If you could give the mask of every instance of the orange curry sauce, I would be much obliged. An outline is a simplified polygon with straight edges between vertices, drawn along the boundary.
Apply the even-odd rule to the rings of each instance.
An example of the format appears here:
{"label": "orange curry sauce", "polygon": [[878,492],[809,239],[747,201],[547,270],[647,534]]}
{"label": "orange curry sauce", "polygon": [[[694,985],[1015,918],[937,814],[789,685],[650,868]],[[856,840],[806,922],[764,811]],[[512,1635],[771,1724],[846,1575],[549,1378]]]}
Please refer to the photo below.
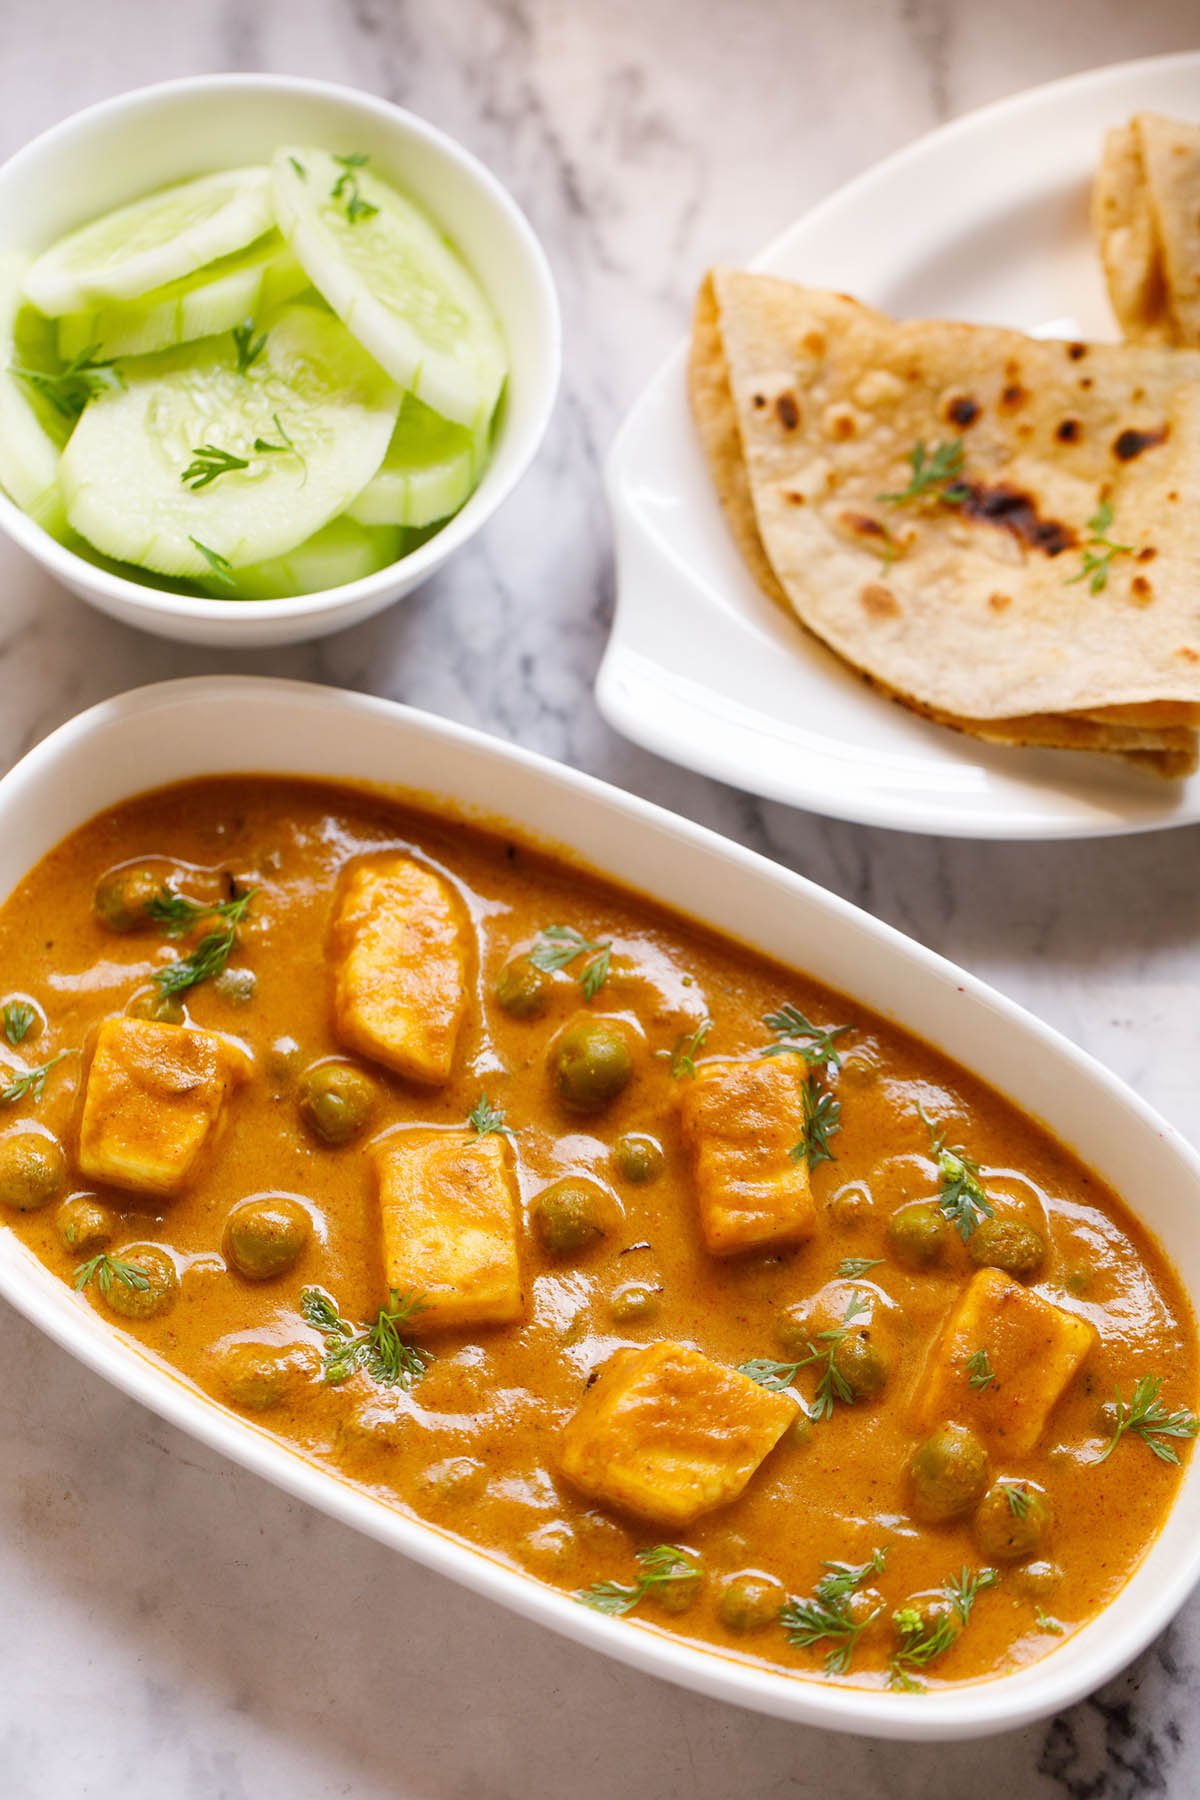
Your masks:
{"label": "orange curry sauce", "polygon": [[[230,1347],[250,1340],[298,1347],[278,1403],[240,1414],[345,1481],[567,1592],[638,1580],[637,1550],[672,1541],[694,1556],[703,1578],[636,1606],[636,1621],[804,1677],[884,1684],[899,1641],[894,1612],[966,1571],[998,1571],[939,1653],[903,1676],[926,1686],[995,1674],[1046,1654],[1118,1592],[1159,1528],[1180,1476],[1133,1430],[1101,1461],[1115,1421],[1102,1407],[1145,1375],[1161,1376],[1168,1412],[1196,1402],[1196,1332],[1187,1297],[1161,1250],[1107,1186],[1037,1124],[934,1049],[804,976],[504,837],[420,814],[368,791],[246,776],[153,792],[90,821],[39,863],[0,912],[0,998],[26,997],[42,1014],[18,1047],[0,1046],[12,1071],[68,1050],[43,1089],[0,1111],[0,1132],[37,1122],[61,1139],[70,1162],[65,1187],[38,1210],[5,1212],[5,1222],[67,1283],[82,1262],[57,1225],[62,1198],[88,1190],[116,1214],[110,1253],[148,1240],[168,1250],[181,1279],[173,1307],[143,1321],[112,1320],[146,1352],[226,1406]],[[989,1476],[1044,1492],[1053,1520],[1033,1556],[998,1559],[982,1550],[971,1513],[934,1524],[914,1514],[908,1467],[922,1437],[915,1397],[939,1329],[977,1268],[953,1226],[930,1267],[897,1257],[887,1226],[898,1207],[943,1193],[930,1127],[974,1161],[995,1212],[1033,1226],[1046,1248],[1030,1286],[1098,1334],[1032,1452],[991,1461]],[[558,1464],[561,1437],[595,1370],[618,1349],[673,1339],[726,1366],[788,1357],[776,1336],[780,1315],[829,1285],[821,1318],[861,1293],[887,1370],[882,1387],[809,1423],[821,1363],[800,1370],[791,1391],[798,1417],[735,1500],[674,1533],[612,1511],[572,1487]],[[115,865],[150,858],[174,889],[206,900],[255,885],[229,965],[256,978],[248,998],[208,979],[182,994],[188,1022],[237,1037],[255,1060],[194,1183],[165,1203],[81,1180],[75,1166],[80,1091],[97,1022],[124,1011],[160,966],[192,949],[211,921],[172,941],[157,926],[116,934],[92,910],[96,881]],[[372,1321],[386,1301],[378,1198],[368,1145],[398,1125],[462,1126],[484,1093],[508,1123],[522,1202],[523,1323],[422,1338],[434,1360],[411,1391],[359,1371],[337,1385],[323,1379],[324,1337],[301,1316],[301,1290],[319,1287],[350,1323]],[[368,1134],[339,1148],[323,1144],[301,1120],[296,1093],[305,1066],[346,1050],[334,1031],[329,940],[338,881],[352,860],[401,849],[444,874],[470,922],[469,1013],[448,1083],[420,1088],[358,1058],[380,1094]],[[812,1167],[816,1230],[800,1247],[715,1259],[701,1244],[692,1169],[678,1119],[687,1066],[673,1073],[671,1051],[709,1019],[696,1059],[760,1055],[775,1039],[763,1019],[789,1002],[818,1024],[850,1026],[837,1041],[842,1066],[813,1071],[841,1108],[828,1159]],[[759,1571],[784,1595],[811,1600],[829,1561],[866,1563],[879,1553],[851,1604],[856,1633],[846,1672],[824,1673],[836,1637],[798,1648],[776,1616],[736,1630],[721,1598],[732,1576]],[[581,1010],[624,1020],[634,1047],[634,1077],[607,1109],[583,1118],[564,1111],[546,1071],[550,1040]],[[223,1255],[225,1221],[234,1204],[266,1190],[300,1197],[314,1231],[296,1266],[271,1280],[245,1280]],[[500,969],[554,924],[612,946],[607,979],[588,1003],[579,983],[586,956],[548,977],[549,1004],[539,1018],[511,1017],[493,999]],[[573,1254],[549,1254],[527,1217],[540,1191],[563,1175],[587,1175],[614,1197],[606,1234]],[[612,1158],[616,1139],[646,1133],[663,1147],[662,1171],[648,1182],[626,1180]],[[77,1302],[109,1310],[95,1280]],[[873,1266],[839,1279],[846,1258]]]}

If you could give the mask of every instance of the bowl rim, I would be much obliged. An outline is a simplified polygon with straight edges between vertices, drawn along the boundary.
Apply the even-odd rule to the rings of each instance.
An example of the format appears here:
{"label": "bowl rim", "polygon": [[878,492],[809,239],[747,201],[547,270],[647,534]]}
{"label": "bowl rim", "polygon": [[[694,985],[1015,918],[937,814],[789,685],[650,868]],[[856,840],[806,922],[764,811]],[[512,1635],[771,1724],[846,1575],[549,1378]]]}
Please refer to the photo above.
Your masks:
{"label": "bowl rim", "polygon": [[485,163],[455,137],[411,110],[348,84],[285,74],[231,72],[176,78],[129,89],[71,113],[39,132],[0,164],[0,185],[8,185],[46,150],[75,136],[85,141],[91,129],[141,105],[193,94],[266,92],[317,96],[347,104],[423,141],[473,181],[505,223],[534,280],[543,314],[538,359],[531,364],[534,404],[506,472],[494,481],[494,460],[465,504],[425,543],[371,575],[307,595],[245,602],[234,599],[179,594],[145,585],[92,563],[63,545],[0,490],[0,528],[68,587],[87,587],[123,608],[175,619],[208,622],[241,617],[280,622],[346,610],[386,594],[401,570],[410,589],[431,573],[497,511],[526,472],[543,439],[558,393],[562,362],[562,316],[557,290],[546,251],[517,200]]}
{"label": "bowl rim", "polygon": [[[946,1741],[1015,1728],[1081,1699],[1119,1671],[1170,1621],[1200,1575],[1200,1465],[1194,1453],[1158,1535],[1113,1599],[1056,1650],[1018,1670],[924,1695],[921,1700],[871,1689],[830,1687],[676,1639],[648,1624],[602,1618],[559,1591],[389,1506],[205,1398],[129,1343],[96,1314],[82,1320],[63,1283],[10,1233],[0,1230],[0,1294],[98,1373],[172,1422],[311,1505],[544,1625],[645,1672],[797,1723],[879,1737]],[[211,726],[223,733],[220,752],[187,756],[191,777],[237,769],[377,784],[386,777],[329,725],[361,719],[368,734],[394,732],[397,752],[413,751],[419,787],[403,789],[470,820],[475,804],[438,781],[439,752],[470,766],[487,764],[489,794],[493,768],[527,780],[528,794],[514,809],[515,831],[548,849],[555,839],[526,820],[528,812],[551,815],[558,800],[569,800],[580,838],[589,843],[594,825],[610,825],[640,842],[639,858],[671,846],[708,859],[712,871],[765,885],[903,962],[922,986],[961,996],[973,1029],[987,1016],[1004,1036],[1022,1035],[1021,1049],[1042,1047],[1084,1077],[1101,1108],[1107,1100],[1136,1125],[1144,1148],[1153,1137],[1181,1180],[1200,1183],[1200,1154],[1132,1089],[1059,1032],[944,958],[807,879],[666,809],[526,749],[389,700],[309,683],[254,676],[201,676],[147,686],[99,703],[49,734],[0,780],[0,819],[50,793],[78,827],[95,809],[70,780],[72,771],[102,761],[115,734],[152,714],[157,733],[164,710],[193,707],[211,743]],[[302,755],[285,765],[262,715],[274,709],[294,710],[305,726]],[[1155,1580],[1146,1566],[1177,1515],[1190,1538],[1172,1546],[1171,1580]],[[564,853],[584,867],[606,868],[563,838]],[[137,780],[120,786],[122,798],[145,789]],[[1115,1608],[1125,1629],[1104,1628]],[[363,772],[345,774],[347,760]]]}

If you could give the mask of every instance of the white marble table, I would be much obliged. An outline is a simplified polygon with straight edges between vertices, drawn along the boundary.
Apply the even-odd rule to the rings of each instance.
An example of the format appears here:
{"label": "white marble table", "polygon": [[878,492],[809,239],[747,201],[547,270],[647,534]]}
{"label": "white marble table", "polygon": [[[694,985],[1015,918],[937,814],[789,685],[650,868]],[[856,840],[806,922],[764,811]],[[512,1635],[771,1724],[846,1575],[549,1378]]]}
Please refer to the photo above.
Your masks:
{"label": "white marble table", "polygon": [[[611,565],[599,466],[622,411],[682,326],[696,273],[714,257],[738,258],[841,180],[951,113],[1089,64],[1195,45],[1195,0],[1009,0],[1004,8],[958,0],[440,0],[217,0],[193,8],[139,0],[0,6],[0,154],[72,109],[125,87],[185,72],[248,68],[310,73],[360,84],[423,112],[470,144],[511,185],[545,239],[560,283],[566,322],[566,379],[555,423],[536,470],[475,548],[397,611],[330,641],[277,654],[204,654],[141,637],[81,608],[5,546],[0,552],[0,761],[6,763],[72,712],[113,691],[165,676],[236,667],[314,678],[393,695],[520,740],[693,815],[803,871],[978,971],[1081,1041],[1196,1135],[1197,833],[1058,847],[958,844],[899,837],[790,814],[673,769],[615,739],[598,718],[589,692],[611,609]],[[662,1686],[556,1640],[406,1565],[224,1463],[112,1392],[6,1309],[0,1317],[0,1795],[16,1800],[121,1795],[123,1800],[405,1796],[405,1800],[720,1799],[955,1800],[965,1792],[1011,1800],[1119,1800],[1200,1792],[1200,1627],[1186,1615],[1124,1678],[1049,1726],[974,1745],[922,1749],[830,1738],[753,1717]]]}

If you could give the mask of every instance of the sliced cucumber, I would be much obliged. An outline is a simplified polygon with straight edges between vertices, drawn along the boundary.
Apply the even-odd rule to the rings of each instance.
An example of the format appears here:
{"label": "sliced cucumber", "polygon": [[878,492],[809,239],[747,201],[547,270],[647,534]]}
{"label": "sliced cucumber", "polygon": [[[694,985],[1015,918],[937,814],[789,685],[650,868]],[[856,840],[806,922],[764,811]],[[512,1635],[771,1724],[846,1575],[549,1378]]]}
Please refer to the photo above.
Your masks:
{"label": "sliced cucumber", "polygon": [[58,324],[58,349],[64,362],[98,344],[106,357],[150,354],[195,339],[225,331],[289,299],[309,285],[308,278],[277,232],[272,231],[249,248],[218,260],[181,279],[150,291],[136,300],[60,317]]}
{"label": "sliced cucumber", "polygon": [[404,533],[396,528],[369,528],[341,515],[288,553],[234,571],[232,587],[209,580],[201,584],[215,597],[250,600],[292,597],[330,589],[369,576],[394,561],[402,554]]}
{"label": "sliced cucumber", "polygon": [[[264,348],[245,373],[239,373],[231,332],[125,365],[126,390],[107,393],[89,403],[64,452],[59,475],[72,527],[104,554],[167,574],[203,579],[283,555],[316,533],[360,492],[383,459],[398,413],[401,394],[330,312],[297,303],[282,310],[270,323]],[[204,448],[247,463],[192,488],[182,478]]]}
{"label": "sliced cucumber", "polygon": [[58,481],[60,454],[72,421],[57,410],[36,385],[16,374],[16,369],[53,374],[58,368],[52,325],[23,303],[23,283],[30,258],[17,253],[0,256],[0,484],[19,507],[55,534],[65,526],[65,512]]}
{"label": "sliced cucumber", "polygon": [[487,455],[487,433],[476,434],[440,416],[410,394],[405,397],[383,464],[349,508],[349,516],[368,526],[397,525],[420,527],[445,519],[460,508],[475,486]]}
{"label": "sliced cucumber", "polygon": [[474,277],[428,217],[413,202],[352,159],[341,159],[320,148],[302,147],[279,150],[272,162],[276,217],[310,279],[334,311],[387,372],[437,412],[474,430],[491,418],[505,377],[507,361],[504,343],[490,307]]}
{"label": "sliced cucumber", "polygon": [[221,172],[174,186],[106,214],[61,239],[35,259],[26,276],[25,295],[44,313],[51,316],[86,310],[99,303],[133,299],[245,247],[268,231],[274,223],[269,170],[257,166]]}

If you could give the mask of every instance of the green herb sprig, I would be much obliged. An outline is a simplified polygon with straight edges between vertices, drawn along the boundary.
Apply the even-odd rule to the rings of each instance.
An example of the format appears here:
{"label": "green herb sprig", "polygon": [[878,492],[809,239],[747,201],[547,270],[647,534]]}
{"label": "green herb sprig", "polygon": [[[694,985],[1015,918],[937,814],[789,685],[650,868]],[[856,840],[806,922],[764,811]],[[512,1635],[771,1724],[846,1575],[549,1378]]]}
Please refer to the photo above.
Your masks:
{"label": "green herb sprig", "polygon": [[42,1099],[48,1075],[60,1062],[73,1053],[69,1048],[58,1052],[43,1064],[15,1075],[0,1090],[0,1107],[16,1104],[29,1097],[36,1103]]}
{"label": "green herb sprig", "polygon": [[981,1392],[986,1390],[995,1377],[986,1348],[981,1347],[968,1358],[966,1364],[968,1384],[973,1390]]}
{"label": "green herb sprig", "polygon": [[630,1585],[604,1580],[576,1592],[574,1598],[590,1608],[611,1617],[625,1616],[646,1598],[682,1582],[695,1583],[700,1574],[698,1561],[685,1550],[676,1545],[662,1544],[641,1549],[636,1553],[641,1572],[635,1583]]}
{"label": "green herb sprig", "polygon": [[804,1368],[816,1366],[821,1370],[809,1417],[817,1423],[831,1416],[836,1402],[853,1404],[857,1396],[837,1366],[836,1355],[857,1319],[870,1312],[870,1304],[859,1291],[852,1291],[841,1324],[817,1333],[806,1344],[800,1357],[790,1363],[757,1358],[739,1365],[739,1371],[770,1392],[781,1392],[792,1386],[798,1373]]}
{"label": "green herb sprig", "polygon": [[1090,536],[1082,548],[1082,566],[1076,574],[1067,578],[1064,585],[1073,585],[1086,581],[1093,596],[1103,591],[1108,583],[1110,566],[1115,556],[1134,554],[1135,547],[1114,541],[1107,535],[1115,517],[1111,501],[1104,499],[1087,523]]}
{"label": "green herb sprig", "polygon": [[268,333],[264,331],[255,336],[254,322],[248,318],[243,324],[233,327],[232,334],[235,346],[236,360],[236,372],[244,375],[260,357],[266,345]]}
{"label": "green herb sprig", "polygon": [[493,1134],[513,1138],[514,1134],[505,1121],[505,1114],[503,1108],[492,1104],[484,1091],[468,1116],[468,1123],[478,1136]]}
{"label": "green herb sprig", "polygon": [[369,160],[369,156],[363,153],[350,153],[343,155],[334,155],[334,161],[340,165],[342,170],[331,191],[331,199],[342,202],[346,219],[352,225],[370,218],[378,212],[377,206],[363,199],[359,191],[358,172]]}
{"label": "green herb sprig", "polygon": [[244,914],[250,896],[245,894],[238,895],[226,901],[210,903],[193,900],[164,884],[159,893],[148,902],[146,910],[148,918],[160,926],[166,936],[174,938],[182,935],[195,924],[206,918],[217,917],[237,923]]}
{"label": "green herb sprig", "polygon": [[922,440],[905,457],[911,471],[908,486],[902,490],[877,494],[877,501],[893,505],[905,504],[927,499],[951,506],[960,505],[967,497],[969,491],[965,483],[959,480],[964,467],[964,447],[962,438],[958,438],[937,445],[930,451]]}
{"label": "green herb sprig", "polygon": [[578,978],[586,1001],[592,1000],[607,980],[610,970],[612,945],[610,940],[591,941],[573,927],[555,924],[544,929],[529,956],[530,963],[544,972],[553,973],[566,969],[580,956],[588,956]]}
{"label": "green herb sprig", "polygon": [[305,1287],[300,1294],[300,1309],[305,1321],[325,1338],[323,1377],[327,1385],[340,1385],[360,1370],[381,1386],[398,1386],[408,1391],[422,1379],[434,1357],[432,1352],[408,1343],[400,1333],[424,1307],[423,1299],[415,1293],[390,1292],[389,1306],[380,1308],[373,1324],[356,1326],[342,1317],[330,1296],[318,1287]]}
{"label": "green herb sprig", "polygon": [[806,1161],[810,1172],[823,1162],[837,1160],[829,1145],[829,1140],[841,1127],[841,1102],[826,1089],[817,1085],[815,1077],[810,1075],[802,1088],[803,1124],[803,1135],[789,1152],[792,1162]]}
{"label": "green herb sprig", "polygon": [[938,1165],[940,1184],[939,1204],[943,1213],[956,1228],[964,1242],[968,1241],[984,1217],[994,1217],[994,1208],[982,1182],[979,1165],[966,1155],[964,1149],[947,1146],[944,1133],[936,1129],[919,1105],[918,1111],[929,1132],[932,1153]]}
{"label": "green herb sprig", "polygon": [[221,475],[249,468],[249,461],[208,442],[193,448],[193,461],[181,472],[180,481],[194,492],[213,484]]}
{"label": "green herb sprig", "polygon": [[835,1073],[841,1064],[836,1042],[854,1028],[849,1025],[820,1026],[813,1023],[794,1005],[785,1002],[780,1008],[764,1017],[764,1024],[774,1032],[778,1041],[767,1048],[765,1055],[799,1054],[811,1068],[824,1067]]}
{"label": "green herb sprig", "polygon": [[940,1591],[947,1605],[934,1613],[912,1604],[899,1608],[893,1615],[898,1637],[898,1645],[889,1662],[889,1685],[902,1691],[919,1692],[923,1685],[913,1673],[944,1654],[955,1642],[968,1623],[978,1594],[995,1585],[999,1578],[996,1569],[986,1568],[974,1572],[964,1566],[957,1576],[947,1579]]}
{"label": "green herb sprig", "polygon": [[696,1071],[696,1058],[703,1048],[712,1029],[712,1021],[706,1018],[693,1032],[680,1034],[671,1050],[659,1050],[654,1053],[656,1057],[669,1062],[671,1076],[677,1080],[694,1078]]}
{"label": "green herb sprig", "polygon": [[11,1046],[16,1047],[20,1045],[34,1024],[36,1013],[35,1008],[26,1002],[15,1000],[4,1003],[2,1012],[4,1035]]}
{"label": "green herb sprig", "polygon": [[220,974],[224,969],[238,941],[238,929],[247,909],[259,890],[252,888],[224,903],[219,909],[223,922],[220,926],[205,934],[191,953],[156,970],[151,978],[164,997],[181,993]]}
{"label": "green herb sprig", "polygon": [[817,1583],[811,1596],[789,1599],[781,1610],[779,1618],[789,1643],[798,1648],[809,1648],[821,1643],[831,1644],[824,1661],[825,1673],[832,1675],[842,1675],[848,1670],[860,1636],[882,1611],[882,1606],[877,1606],[864,1616],[856,1617],[852,1605],[853,1597],[870,1578],[884,1570],[886,1550],[877,1548],[867,1562],[857,1565],[840,1562],[825,1562],[822,1566],[826,1572]]}
{"label": "green herb sprig", "polygon": [[220,585],[230,588],[236,587],[236,583],[229,559],[205,544],[197,538],[189,534],[189,540],[207,562],[213,577]]}
{"label": "green herb sprig", "polygon": [[1200,1420],[1194,1412],[1184,1409],[1168,1413],[1161,1403],[1162,1376],[1146,1375],[1138,1379],[1128,1401],[1123,1400],[1119,1387],[1113,1391],[1117,1421],[1112,1437],[1098,1460],[1106,1461],[1123,1437],[1131,1432],[1142,1440],[1158,1460],[1174,1465],[1179,1463],[1179,1456],[1170,1439],[1194,1439],[1200,1431]]}
{"label": "green herb sprig", "polygon": [[861,1279],[872,1269],[883,1264],[886,1259],[859,1257],[857,1258],[846,1258],[839,1262],[836,1271],[836,1278],[842,1280],[854,1280]]}
{"label": "green herb sprig", "polygon": [[9,364],[9,372],[47,400],[63,418],[74,424],[89,401],[112,389],[125,389],[126,382],[114,359],[103,359],[98,354],[102,346],[96,342],[80,352],[55,373],[32,369],[19,364]]}
{"label": "green herb sprig", "polygon": [[103,1252],[94,1256],[78,1266],[75,1272],[73,1284],[76,1291],[83,1292],[94,1279],[103,1297],[107,1298],[116,1282],[134,1292],[147,1292],[152,1284],[144,1271],[132,1263]]}

